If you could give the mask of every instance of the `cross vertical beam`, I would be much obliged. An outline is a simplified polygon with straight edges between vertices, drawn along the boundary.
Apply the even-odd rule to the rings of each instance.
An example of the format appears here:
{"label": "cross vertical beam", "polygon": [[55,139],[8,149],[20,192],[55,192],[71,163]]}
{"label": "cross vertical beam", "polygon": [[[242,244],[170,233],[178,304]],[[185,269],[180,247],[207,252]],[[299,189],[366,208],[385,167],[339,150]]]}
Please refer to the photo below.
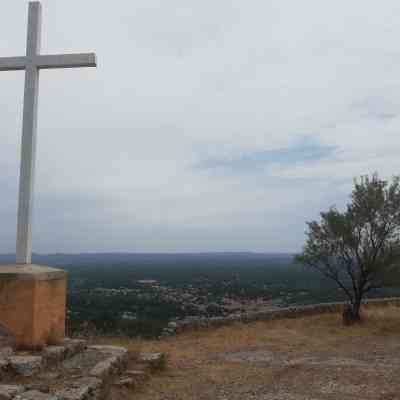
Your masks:
{"label": "cross vertical beam", "polygon": [[39,70],[35,64],[31,61],[40,53],[41,19],[41,5],[38,1],[29,3],[28,21],[27,44],[26,54],[27,58],[25,80],[23,114],[23,127],[21,149],[21,160],[19,190],[17,233],[16,254],[16,260],[17,264],[31,264],[32,240],[32,218],[36,149],[37,123],[39,78]]}
{"label": "cross vertical beam", "polygon": [[10,57],[0,57],[0,71],[6,71],[25,70],[25,78],[21,154],[18,211],[16,254],[16,264],[31,264],[32,242],[32,219],[35,173],[36,146],[38,105],[39,75],[40,69],[68,68],[97,67],[96,57],[94,53],[61,54],[45,55],[40,55],[41,17],[41,5],[39,1],[33,1],[29,3],[27,41],[26,56]]}

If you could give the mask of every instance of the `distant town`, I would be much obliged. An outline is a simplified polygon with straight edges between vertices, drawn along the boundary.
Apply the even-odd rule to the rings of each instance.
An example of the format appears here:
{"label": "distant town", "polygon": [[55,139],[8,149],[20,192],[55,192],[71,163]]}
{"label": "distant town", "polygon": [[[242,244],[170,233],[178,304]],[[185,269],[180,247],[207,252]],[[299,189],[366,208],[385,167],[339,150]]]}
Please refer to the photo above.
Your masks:
{"label": "distant town", "polygon": [[[205,253],[201,254],[99,254],[34,256],[35,263],[64,268],[69,273],[67,328],[69,335],[109,335],[159,337],[169,324],[191,318],[208,318],[226,316],[242,313],[267,311],[292,305],[305,305],[315,303],[346,300],[339,289],[319,274],[295,264],[291,254],[225,253]],[[400,285],[394,285],[370,293],[372,297],[400,296]],[[0,256],[0,262],[5,263],[14,256]]]}

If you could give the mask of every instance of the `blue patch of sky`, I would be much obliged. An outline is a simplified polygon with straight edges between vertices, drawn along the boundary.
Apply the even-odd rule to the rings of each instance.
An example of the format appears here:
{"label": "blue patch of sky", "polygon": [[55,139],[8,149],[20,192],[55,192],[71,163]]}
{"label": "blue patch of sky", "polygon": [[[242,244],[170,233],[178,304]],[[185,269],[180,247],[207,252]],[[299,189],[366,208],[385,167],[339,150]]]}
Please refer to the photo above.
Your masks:
{"label": "blue patch of sky", "polygon": [[284,148],[261,150],[242,154],[239,156],[231,158],[210,158],[200,162],[194,166],[197,169],[217,169],[241,171],[248,171],[262,169],[272,164],[277,165],[291,165],[319,161],[330,157],[335,154],[337,147],[329,145],[324,145],[312,138],[308,137],[304,137],[292,145]]}

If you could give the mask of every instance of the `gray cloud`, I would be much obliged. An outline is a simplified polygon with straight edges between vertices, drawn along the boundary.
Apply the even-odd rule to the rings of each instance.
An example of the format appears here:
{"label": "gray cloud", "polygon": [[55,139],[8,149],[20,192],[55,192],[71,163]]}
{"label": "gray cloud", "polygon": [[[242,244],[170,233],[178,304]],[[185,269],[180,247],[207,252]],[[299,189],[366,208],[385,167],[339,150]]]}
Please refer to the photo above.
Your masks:
{"label": "gray cloud", "polygon": [[195,169],[215,169],[240,174],[241,172],[253,174],[257,172],[263,172],[267,168],[271,166],[293,166],[299,164],[316,162],[331,157],[335,154],[336,147],[332,146],[324,146],[310,138],[304,137],[296,143],[290,146],[283,148],[260,150],[249,153],[245,153],[233,158],[212,159],[207,159],[199,164],[195,165]]}
{"label": "gray cloud", "polygon": [[[397,44],[400,4],[393,0],[380,3],[370,0],[325,2],[280,0],[245,2],[241,1],[147,0],[110,2],[43,0],[43,53],[97,51],[99,62],[98,70],[43,71],[41,78],[36,196],[34,220],[34,250],[38,252],[75,251],[183,251],[228,250],[291,251],[299,249],[303,241],[304,221],[317,217],[320,210],[335,204],[340,207],[347,201],[353,176],[378,170],[385,177],[398,173],[400,88],[398,77],[400,51]],[[22,110],[23,74],[1,72],[0,80],[0,252],[14,251],[16,202]],[[27,1],[23,0],[3,0],[0,16],[0,56],[23,55],[25,47]],[[314,147],[311,159],[287,158],[264,166],[264,162],[299,147],[305,131]],[[209,168],[211,161],[231,164],[229,173],[220,173],[217,168]],[[245,162],[246,174],[238,165]]]}

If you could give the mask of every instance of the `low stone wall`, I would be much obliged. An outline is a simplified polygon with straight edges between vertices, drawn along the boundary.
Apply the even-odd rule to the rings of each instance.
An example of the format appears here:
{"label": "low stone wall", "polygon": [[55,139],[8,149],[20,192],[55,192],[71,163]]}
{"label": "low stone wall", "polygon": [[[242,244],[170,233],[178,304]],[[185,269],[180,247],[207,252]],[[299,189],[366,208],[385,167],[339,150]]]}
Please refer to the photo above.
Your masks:
{"label": "low stone wall", "polygon": [[[234,314],[222,317],[198,318],[196,317],[170,322],[163,332],[162,337],[171,336],[188,330],[223,326],[237,322],[248,323],[256,321],[263,321],[287,318],[292,318],[315,315],[326,313],[336,313],[342,311],[345,302],[337,302],[335,303],[324,303],[301,306],[293,306],[274,310],[248,313]],[[362,303],[367,306],[376,305],[391,305],[400,306],[400,297],[391,298],[367,299]]]}

